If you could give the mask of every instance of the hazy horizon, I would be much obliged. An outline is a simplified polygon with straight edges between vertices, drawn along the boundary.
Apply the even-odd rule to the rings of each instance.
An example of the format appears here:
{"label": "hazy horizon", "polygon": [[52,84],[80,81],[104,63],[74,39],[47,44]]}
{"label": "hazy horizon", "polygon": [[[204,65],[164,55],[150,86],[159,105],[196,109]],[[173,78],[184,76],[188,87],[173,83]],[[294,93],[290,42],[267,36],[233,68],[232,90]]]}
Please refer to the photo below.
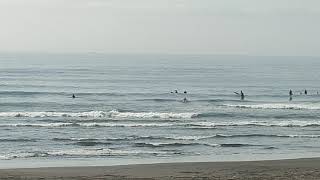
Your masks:
{"label": "hazy horizon", "polygon": [[0,0],[0,18],[1,22],[0,37],[0,52],[39,53],[73,53],[134,54],[193,54],[234,55],[265,56],[320,56],[318,49],[320,45],[320,40],[317,34],[320,29],[320,25],[316,20],[320,18],[319,1],[313,0],[306,1],[298,0],[265,0],[257,1],[251,0],[233,1],[211,0],[138,0],[134,1],[126,0],[32,0],[26,2],[22,0]]}

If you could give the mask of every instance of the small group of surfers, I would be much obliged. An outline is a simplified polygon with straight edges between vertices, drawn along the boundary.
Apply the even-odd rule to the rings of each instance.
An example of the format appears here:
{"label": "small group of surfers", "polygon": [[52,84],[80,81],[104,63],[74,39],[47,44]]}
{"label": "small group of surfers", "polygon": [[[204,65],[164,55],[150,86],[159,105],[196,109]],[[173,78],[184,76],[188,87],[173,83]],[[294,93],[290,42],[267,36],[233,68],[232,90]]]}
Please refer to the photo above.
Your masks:
{"label": "small group of surfers", "polygon": [[[236,92],[233,92],[236,94],[240,96],[241,100],[244,100],[245,99],[245,95],[241,89],[240,93]],[[289,93],[289,98],[290,102],[292,100],[293,92],[290,88]],[[178,90],[173,90],[175,91],[171,91],[171,94],[175,94],[173,93],[177,94],[179,93]],[[185,96],[184,99],[181,101],[184,103],[188,102],[188,100]],[[308,92],[305,88],[304,93],[306,95],[308,95]],[[73,99],[76,98],[75,94],[72,94],[72,97]],[[183,94],[187,94],[187,93],[186,89],[184,92],[183,90]],[[302,95],[302,92],[300,92],[300,95]],[[319,94],[318,90],[317,93],[318,94]]]}
{"label": "small group of surfers", "polygon": [[[175,93],[176,94],[180,93],[177,91],[179,90],[173,90],[175,91],[171,91],[171,94]],[[187,94],[187,91],[186,90],[182,93]]]}
{"label": "small group of surfers", "polygon": [[[289,93],[289,99],[291,102],[293,95],[294,95],[292,90],[290,88]],[[305,89],[303,93],[303,91],[300,91],[299,94],[302,95],[304,93],[304,95],[308,95],[308,91]],[[319,95],[319,91],[317,91],[317,95]]]}
{"label": "small group of surfers", "polygon": [[[293,96],[293,92],[290,88],[289,92],[289,96]],[[308,92],[305,88],[304,93],[306,96],[308,93]],[[302,95],[302,92],[300,92],[300,95]],[[318,92],[317,93],[318,95]]]}
{"label": "small group of surfers", "polygon": [[[305,88],[304,92],[301,91],[298,93],[301,95],[304,93],[306,95],[308,95],[308,92]],[[290,88],[289,92],[289,96],[293,96],[293,92]],[[317,91],[317,95],[319,95],[319,91]]]}
{"label": "small group of surfers", "polygon": [[[179,93],[178,90],[173,90],[175,91],[171,91],[171,94],[175,94],[173,93],[178,94]],[[183,103],[187,103],[188,101],[188,100],[185,96],[184,99],[182,101]],[[183,90],[183,94],[187,94],[187,93],[186,89],[184,92]]]}

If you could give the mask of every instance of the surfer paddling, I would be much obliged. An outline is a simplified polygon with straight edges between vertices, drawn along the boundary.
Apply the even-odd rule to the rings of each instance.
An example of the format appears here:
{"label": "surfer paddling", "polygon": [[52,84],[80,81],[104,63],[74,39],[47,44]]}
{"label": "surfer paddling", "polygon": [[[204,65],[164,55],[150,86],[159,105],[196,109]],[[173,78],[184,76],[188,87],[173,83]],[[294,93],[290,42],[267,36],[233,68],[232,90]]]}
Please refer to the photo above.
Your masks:
{"label": "surfer paddling", "polygon": [[72,97],[73,99],[76,98],[75,94],[73,94]]}

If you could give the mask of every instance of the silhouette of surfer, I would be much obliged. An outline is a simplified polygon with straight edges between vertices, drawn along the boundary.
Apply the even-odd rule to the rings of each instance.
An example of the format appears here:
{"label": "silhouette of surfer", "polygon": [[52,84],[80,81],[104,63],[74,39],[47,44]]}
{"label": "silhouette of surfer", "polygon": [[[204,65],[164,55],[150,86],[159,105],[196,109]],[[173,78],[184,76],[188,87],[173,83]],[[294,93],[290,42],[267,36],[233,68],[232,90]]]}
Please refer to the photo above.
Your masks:
{"label": "silhouette of surfer", "polygon": [[189,102],[188,101],[186,97],[183,99],[183,103]]}
{"label": "silhouette of surfer", "polygon": [[306,89],[305,88],[304,94],[307,95],[308,93]]}
{"label": "silhouette of surfer", "polygon": [[241,90],[240,94],[241,98],[241,100],[244,100],[245,96],[242,90]]}
{"label": "silhouette of surfer", "polygon": [[178,90],[175,90],[175,93],[178,93]]}
{"label": "silhouette of surfer", "polygon": [[184,91],[184,94],[187,94],[187,91]]}
{"label": "silhouette of surfer", "polygon": [[292,90],[290,88],[289,95],[290,96],[294,95],[293,94]]}
{"label": "silhouette of surfer", "polygon": [[290,88],[289,95],[289,101],[293,101],[292,100],[293,93],[291,89]]}
{"label": "silhouette of surfer", "polygon": [[75,94],[73,94],[72,97],[73,99],[76,98]]}

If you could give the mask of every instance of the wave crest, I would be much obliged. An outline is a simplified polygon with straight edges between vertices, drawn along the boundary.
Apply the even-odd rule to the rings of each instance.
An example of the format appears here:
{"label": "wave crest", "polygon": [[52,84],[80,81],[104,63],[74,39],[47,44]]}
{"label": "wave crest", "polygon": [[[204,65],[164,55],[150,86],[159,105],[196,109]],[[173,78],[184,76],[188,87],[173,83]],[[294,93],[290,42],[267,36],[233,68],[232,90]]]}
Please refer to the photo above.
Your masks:
{"label": "wave crest", "polygon": [[227,104],[223,106],[238,108],[258,109],[283,109],[300,110],[320,110],[320,105],[314,104],[290,104],[276,103],[270,104],[252,104],[250,105],[242,104],[235,105],[231,104]]}
{"label": "wave crest", "polygon": [[86,118],[90,117],[97,118],[107,117],[112,118],[154,118],[169,119],[173,118],[176,119],[180,119],[193,118],[198,116],[198,114],[196,113],[185,113],[163,112],[120,112],[116,110],[113,110],[108,112],[100,111],[78,112],[0,112],[0,117],[30,117],[34,118],[39,117],[73,117]]}

